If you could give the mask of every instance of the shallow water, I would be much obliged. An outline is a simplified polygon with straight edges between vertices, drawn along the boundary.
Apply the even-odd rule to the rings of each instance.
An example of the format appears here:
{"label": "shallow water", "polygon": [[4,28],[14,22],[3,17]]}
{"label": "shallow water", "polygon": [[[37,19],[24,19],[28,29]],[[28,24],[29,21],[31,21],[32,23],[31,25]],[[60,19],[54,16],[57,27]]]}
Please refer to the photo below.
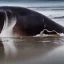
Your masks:
{"label": "shallow water", "polygon": [[[64,37],[33,37],[29,36],[31,37],[20,37],[22,38],[18,37],[6,37],[0,38],[0,63],[3,64],[58,64],[56,63],[60,64],[64,64]],[[6,46],[5,44],[7,44],[7,48],[5,46],[4,48],[4,44]],[[11,45],[8,44],[11,43]],[[12,43],[13,41],[13,45]],[[2,44],[3,42],[3,46]],[[4,49],[5,47],[6,49]],[[7,50],[7,54],[6,52]]]}

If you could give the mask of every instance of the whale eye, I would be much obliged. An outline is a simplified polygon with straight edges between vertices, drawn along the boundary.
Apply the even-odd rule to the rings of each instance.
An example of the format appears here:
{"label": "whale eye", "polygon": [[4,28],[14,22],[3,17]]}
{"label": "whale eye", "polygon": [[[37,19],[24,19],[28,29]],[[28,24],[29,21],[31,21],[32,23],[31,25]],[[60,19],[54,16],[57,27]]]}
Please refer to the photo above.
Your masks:
{"label": "whale eye", "polygon": [[0,11],[0,34],[3,27],[5,18],[5,14],[4,11]]}

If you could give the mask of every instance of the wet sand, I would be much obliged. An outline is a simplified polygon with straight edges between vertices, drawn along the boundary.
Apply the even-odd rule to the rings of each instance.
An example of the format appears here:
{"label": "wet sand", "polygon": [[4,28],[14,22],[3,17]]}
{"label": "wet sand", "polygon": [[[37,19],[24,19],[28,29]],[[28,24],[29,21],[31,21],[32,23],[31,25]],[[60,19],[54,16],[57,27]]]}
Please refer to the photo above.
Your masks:
{"label": "wet sand", "polygon": [[[60,64],[61,63],[64,64],[64,37],[22,37],[22,38],[11,38],[9,39],[9,38],[1,38],[0,40],[2,41],[0,43],[1,43],[1,45],[0,45],[0,62],[1,62],[1,64],[57,64],[57,63]],[[10,48],[10,46],[9,46],[10,49],[9,50],[12,48],[11,52],[8,53],[8,51],[7,51],[8,54],[5,54],[5,51],[6,49],[4,49],[4,43],[8,43],[11,42],[12,43],[13,42],[14,44],[11,45],[15,46]],[[15,51],[15,53],[10,53],[12,52]],[[2,42],[4,42],[2,46]],[[5,39],[5,40],[2,40],[2,39]],[[16,48],[14,49],[14,47]],[[13,49],[14,49],[14,50]]]}

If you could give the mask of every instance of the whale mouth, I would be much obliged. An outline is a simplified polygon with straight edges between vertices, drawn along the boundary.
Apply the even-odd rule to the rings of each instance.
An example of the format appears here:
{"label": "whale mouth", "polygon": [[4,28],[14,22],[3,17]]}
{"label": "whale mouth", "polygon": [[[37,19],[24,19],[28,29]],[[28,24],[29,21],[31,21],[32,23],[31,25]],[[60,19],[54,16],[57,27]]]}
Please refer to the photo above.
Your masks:
{"label": "whale mouth", "polygon": [[39,33],[41,34],[39,35],[48,36],[59,36],[59,32],[58,34],[55,30],[50,31],[46,29],[45,29]]}
{"label": "whale mouth", "polygon": [[43,34],[59,34],[54,30],[50,31],[46,29],[44,29],[43,32]]}

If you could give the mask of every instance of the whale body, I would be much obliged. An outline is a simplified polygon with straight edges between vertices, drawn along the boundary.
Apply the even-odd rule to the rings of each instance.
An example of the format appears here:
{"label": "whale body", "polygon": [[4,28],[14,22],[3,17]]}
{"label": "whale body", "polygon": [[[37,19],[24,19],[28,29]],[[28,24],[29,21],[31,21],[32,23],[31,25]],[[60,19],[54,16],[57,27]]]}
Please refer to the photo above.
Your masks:
{"label": "whale body", "polygon": [[48,18],[44,15],[35,11],[25,8],[21,7],[7,6],[1,6],[0,9],[0,33],[1,33],[4,23],[5,17],[5,13],[6,11],[9,21],[8,20],[9,25],[11,22],[10,21],[12,17],[14,18],[15,16],[16,20],[16,23],[14,27],[13,28],[13,32],[16,33],[21,34],[19,35],[32,36],[38,34],[43,30],[46,29],[50,31],[54,31],[53,30],[57,32],[58,33],[64,33],[64,27],[60,25],[52,20]]}

